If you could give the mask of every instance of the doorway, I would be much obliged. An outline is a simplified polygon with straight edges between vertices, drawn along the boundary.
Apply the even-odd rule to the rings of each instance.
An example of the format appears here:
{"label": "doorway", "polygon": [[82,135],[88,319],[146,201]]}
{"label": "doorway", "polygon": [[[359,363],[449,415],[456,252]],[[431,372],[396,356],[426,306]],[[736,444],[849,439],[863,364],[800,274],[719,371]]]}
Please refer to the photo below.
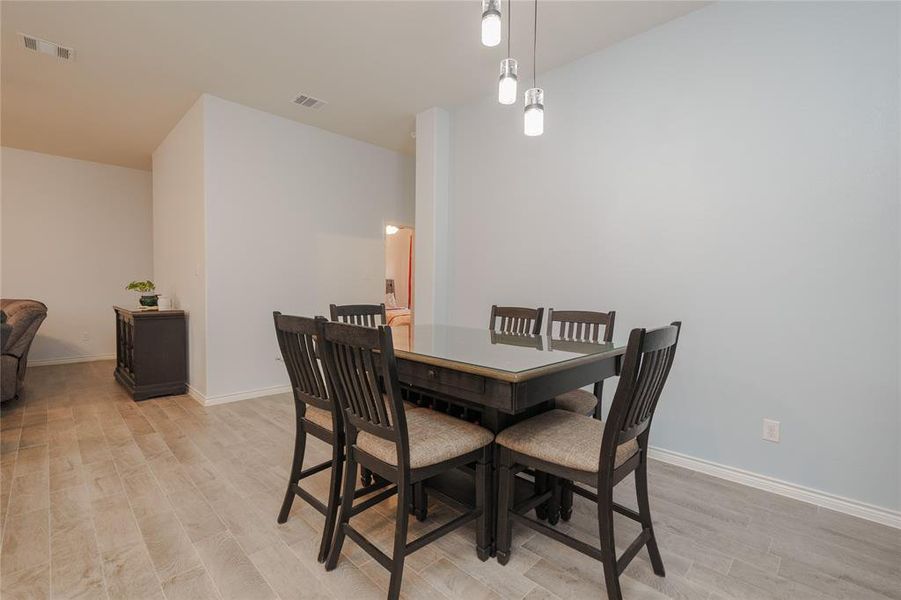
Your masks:
{"label": "doorway", "polygon": [[398,224],[386,224],[385,233],[385,263],[386,267],[385,282],[385,301],[388,325],[394,327],[411,325],[413,319],[414,299],[413,295],[414,285],[414,231],[412,227]]}

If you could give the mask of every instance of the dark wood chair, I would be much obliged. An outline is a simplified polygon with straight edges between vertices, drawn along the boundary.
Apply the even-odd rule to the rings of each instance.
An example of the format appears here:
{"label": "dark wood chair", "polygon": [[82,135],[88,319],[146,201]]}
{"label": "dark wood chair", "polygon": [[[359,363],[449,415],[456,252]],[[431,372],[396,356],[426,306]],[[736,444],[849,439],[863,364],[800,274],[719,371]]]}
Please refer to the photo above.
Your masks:
{"label": "dark wood chair", "polygon": [[[296,430],[294,451],[291,470],[285,497],[277,519],[278,523],[286,523],[295,497],[299,496],[326,517],[318,555],[319,562],[325,562],[333,535],[340,500],[339,496],[344,456],[344,442],[340,411],[332,401],[327,380],[320,368],[316,348],[322,325],[327,322],[324,317],[312,318],[284,315],[277,311],[273,313],[278,344],[289,375],[295,402]],[[303,470],[307,433],[332,446],[332,459]],[[301,480],[331,467],[328,499],[326,505],[299,486]],[[385,486],[384,482],[359,490],[360,496]]]}
{"label": "dark wood chair", "polygon": [[[556,311],[552,307],[548,311],[547,335],[552,349],[556,343],[575,342],[586,342],[595,343],[612,341],[615,319],[615,311],[606,312],[569,310],[565,311]],[[579,388],[559,395],[554,398],[556,408],[580,414],[602,418],[603,380],[595,383],[591,392]],[[566,522],[571,518],[573,498],[571,488],[565,485],[561,490],[556,490],[547,512],[541,507],[536,511],[539,517],[547,517],[551,524],[556,524],[561,517]],[[549,483],[554,487],[560,486],[561,482],[553,478]],[[548,482],[539,481],[539,485],[548,485]],[[559,495],[559,507],[556,500]]]}
{"label": "dark wood chair", "polygon": [[544,310],[543,308],[532,308],[512,307],[492,305],[491,309],[489,329],[496,332],[507,333],[529,334],[536,335],[540,334]]}
{"label": "dark wood chair", "polygon": [[340,305],[330,304],[330,319],[334,321],[370,327],[374,327],[387,324],[386,310],[385,303],[376,305],[372,304]]}
{"label": "dark wood chair", "polygon": [[[547,336],[551,339],[585,342],[611,342],[614,329],[615,311],[606,312],[584,311],[555,311],[552,307],[548,312]],[[555,407],[581,414],[593,415],[600,419],[602,409],[601,402],[603,390],[603,380],[595,383],[593,393],[579,388],[555,397]]]}
{"label": "dark wood chair", "polygon": [[[486,509],[486,496],[491,484],[489,464],[494,434],[479,426],[435,411],[420,409],[406,411],[401,397],[390,327],[382,326],[376,329],[331,322],[323,325],[322,351],[342,413],[346,434],[346,466],[341,507],[336,533],[326,565],[327,570],[335,569],[346,536],[350,538],[391,573],[388,595],[389,599],[399,598],[405,557],[435,540],[473,520],[477,520],[477,554],[485,561],[490,553],[489,513]],[[436,497],[464,510],[463,514],[412,541],[407,542],[408,518],[411,486],[437,474],[457,468],[465,468],[475,463],[476,489],[474,506],[465,506],[437,492],[432,492]],[[351,519],[394,494],[398,495],[393,553],[390,557],[365,538],[352,524]],[[353,505],[357,465],[362,465],[395,486]]]}
{"label": "dark wood chair", "polygon": [[[654,533],[648,500],[647,473],[648,436],[654,412],[673,362],[682,323],[675,322],[671,325],[653,330],[635,329],[631,332],[621,371],[618,387],[606,422],[566,411],[555,409],[523,421],[501,432],[496,439],[499,450],[499,481],[497,558],[502,565],[510,559],[512,523],[525,525],[601,562],[603,566],[608,598],[617,600],[622,598],[619,576],[642,547],[647,546],[653,571],[663,577],[665,572]],[[548,500],[553,491],[542,492],[514,506],[513,481],[515,474],[530,467],[551,474],[562,480],[577,494],[597,503],[600,548],[578,540],[525,515],[537,505]],[[641,523],[641,532],[617,559],[614,536],[614,511]],[[613,486],[634,471],[638,512],[613,502]],[[595,488],[595,493],[571,482],[579,482]]]}
{"label": "dark wood chair", "polygon": [[[330,304],[330,319],[334,321],[369,327],[374,327],[387,324],[386,308],[384,303],[376,305],[374,304],[358,304],[342,305]],[[372,475],[367,469],[361,469],[361,481],[364,486],[372,484]],[[425,513],[422,513],[421,518],[425,519]]]}

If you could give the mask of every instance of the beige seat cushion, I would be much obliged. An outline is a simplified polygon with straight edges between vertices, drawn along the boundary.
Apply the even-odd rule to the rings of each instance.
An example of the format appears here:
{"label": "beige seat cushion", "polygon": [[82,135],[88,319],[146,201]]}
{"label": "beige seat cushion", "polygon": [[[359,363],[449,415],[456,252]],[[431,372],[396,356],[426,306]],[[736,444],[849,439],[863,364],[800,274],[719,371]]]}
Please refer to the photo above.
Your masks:
{"label": "beige seat cushion", "polygon": [[[332,417],[330,412],[311,405],[307,405],[305,416],[306,419],[323,428],[329,431],[332,431]],[[422,408],[407,402],[404,402],[405,408],[407,412],[414,410],[421,410]]]}
{"label": "beige seat cushion", "polygon": [[[555,409],[525,420],[506,429],[497,435],[497,443],[518,453],[527,455],[554,464],[587,472],[597,472],[605,422],[590,417],[559,409]],[[619,466],[635,454],[639,449],[637,441],[633,439],[619,446],[616,453],[615,466]]]}
{"label": "beige seat cushion", "polygon": [[[407,410],[406,416],[410,448],[410,467],[414,469],[424,467],[455,458],[479,449],[491,443],[494,437],[490,431],[477,425],[428,409]],[[396,447],[395,443],[361,431],[357,439],[357,447],[376,458],[391,465],[397,465]]]}
{"label": "beige seat cushion", "polygon": [[332,431],[332,417],[331,412],[311,405],[307,405],[305,415],[305,419],[329,431]]}
{"label": "beige seat cushion", "polygon": [[583,415],[593,415],[597,404],[597,399],[593,393],[582,389],[577,389],[560,395],[555,398],[556,408]]}

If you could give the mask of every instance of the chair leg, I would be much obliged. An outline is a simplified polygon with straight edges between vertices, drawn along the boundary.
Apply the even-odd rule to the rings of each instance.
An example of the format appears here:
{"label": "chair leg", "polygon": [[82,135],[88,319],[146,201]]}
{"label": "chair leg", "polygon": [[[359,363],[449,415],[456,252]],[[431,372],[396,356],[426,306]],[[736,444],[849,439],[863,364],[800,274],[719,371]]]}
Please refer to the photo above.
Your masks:
{"label": "chair leg", "polygon": [[598,510],[599,533],[603,567],[608,600],[623,600],[617,572],[616,561],[616,555],[612,507],[613,503],[611,488],[606,490],[598,490],[599,497]]}
{"label": "chair leg", "polygon": [[489,458],[491,451],[490,447],[486,447],[476,466],[475,478],[476,494],[476,509],[482,511],[476,522],[477,556],[482,561],[486,561],[489,557],[491,552],[490,543],[490,517],[491,507],[488,502],[489,489],[491,485]]}
{"label": "chair leg", "polygon": [[305,451],[306,433],[302,420],[298,418],[296,426],[295,444],[290,477],[281,509],[277,518],[277,523],[282,524],[286,522],[295,498],[294,485],[298,483],[302,469]]}
{"label": "chair leg", "polygon": [[643,529],[649,532],[650,536],[647,543],[647,547],[652,566],[654,573],[661,577],[665,576],[665,570],[656,539],[651,518],[648,495],[647,478],[647,459],[643,455],[638,467],[635,472],[635,482],[638,507]]}
{"label": "chair leg", "polygon": [[397,506],[395,533],[390,580],[388,594],[388,600],[397,600],[400,595],[406,551],[406,546],[410,498],[409,493],[411,485],[398,483]]}
{"label": "chair leg", "polygon": [[512,508],[514,477],[510,472],[511,458],[507,449],[501,448],[500,453],[498,480],[497,533],[497,560],[502,565],[508,564],[512,541],[512,523],[509,517],[509,512]]}
{"label": "chair leg", "polygon": [[327,504],[327,512],[317,561],[321,563],[325,562],[334,534],[335,525],[339,509],[340,495],[342,480],[342,474],[343,460],[341,443],[336,441],[333,446],[333,453],[329,489],[329,494]]}
{"label": "chair leg", "polygon": [[346,534],[344,527],[349,521],[352,508],[356,484],[357,474],[357,464],[352,458],[352,453],[348,451],[345,459],[344,484],[342,491],[341,506],[338,521],[335,527],[334,539],[331,546],[326,563],[326,570],[330,571],[335,569],[340,555]]}

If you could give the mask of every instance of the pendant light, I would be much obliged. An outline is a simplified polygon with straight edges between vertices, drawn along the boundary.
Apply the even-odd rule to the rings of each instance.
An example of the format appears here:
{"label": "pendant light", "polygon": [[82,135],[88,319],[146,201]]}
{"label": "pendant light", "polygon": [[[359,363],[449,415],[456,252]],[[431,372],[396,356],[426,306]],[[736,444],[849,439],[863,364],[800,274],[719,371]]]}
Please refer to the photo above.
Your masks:
{"label": "pendant light", "polygon": [[539,136],[543,134],[544,128],[544,94],[543,89],[539,88],[536,83],[537,41],[537,0],[535,0],[534,7],[533,54],[533,86],[524,93],[524,134],[527,136]]}
{"label": "pendant light", "polygon": [[481,41],[484,46],[491,47],[497,46],[501,40],[501,23],[500,0],[482,0],[481,37]]}
{"label": "pendant light", "polygon": [[518,67],[516,59],[511,58],[510,45],[511,47],[511,32],[512,0],[508,0],[507,53],[507,57],[501,61],[500,68],[500,74],[498,88],[498,102],[505,105],[511,105],[515,103],[517,95],[517,75]]}

